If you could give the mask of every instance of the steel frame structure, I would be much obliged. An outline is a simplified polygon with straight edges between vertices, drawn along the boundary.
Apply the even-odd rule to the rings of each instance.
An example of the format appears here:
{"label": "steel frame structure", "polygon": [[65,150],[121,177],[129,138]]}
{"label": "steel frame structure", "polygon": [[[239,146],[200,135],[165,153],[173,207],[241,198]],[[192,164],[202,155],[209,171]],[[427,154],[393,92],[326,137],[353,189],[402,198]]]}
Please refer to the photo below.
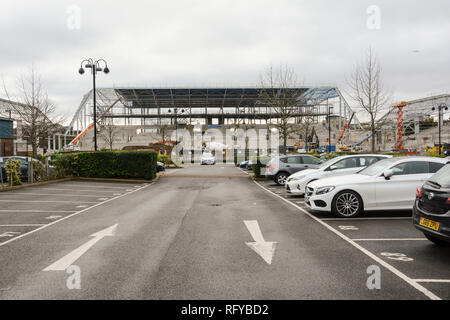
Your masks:
{"label": "steel frame structure", "polygon": [[[163,125],[174,125],[176,116],[180,124],[196,124],[203,120],[205,124],[212,124],[214,118],[220,125],[258,124],[269,124],[277,120],[277,113],[270,107],[264,104],[261,95],[262,88],[237,87],[216,88],[97,88],[97,115],[104,114],[102,121],[110,120],[116,125],[151,127],[157,127]],[[299,87],[279,90],[292,90],[298,93],[298,105],[292,115],[294,121],[300,121],[302,117],[306,115],[315,117],[317,122],[320,117],[327,117],[330,105],[333,111],[331,115],[339,115],[345,124],[353,112],[337,87]],[[85,94],[68,127],[65,135],[76,135],[87,128],[93,121],[93,93],[90,91]],[[176,108],[186,110],[182,116],[169,111]],[[122,97],[121,101],[108,111],[111,105],[118,97]],[[355,121],[362,127],[355,115]]]}
{"label": "steel frame structure", "polygon": [[[382,131],[387,132],[395,132],[395,136],[396,140],[395,147],[399,148],[399,143],[405,143],[405,131],[408,130],[414,129],[415,135],[413,138],[406,138],[409,140],[414,139],[420,132],[419,123],[421,119],[432,117],[436,119],[438,118],[438,106],[443,104],[450,105],[450,94],[441,94],[433,96],[417,99],[405,101],[405,106],[401,108],[402,113],[401,114],[402,121],[401,122],[401,127],[399,127],[399,108],[396,106],[392,106],[389,110],[379,121]],[[422,142],[418,140],[417,145],[420,146]],[[400,129],[402,137],[400,142],[399,137],[400,133]],[[435,106],[435,110],[431,109]]]}

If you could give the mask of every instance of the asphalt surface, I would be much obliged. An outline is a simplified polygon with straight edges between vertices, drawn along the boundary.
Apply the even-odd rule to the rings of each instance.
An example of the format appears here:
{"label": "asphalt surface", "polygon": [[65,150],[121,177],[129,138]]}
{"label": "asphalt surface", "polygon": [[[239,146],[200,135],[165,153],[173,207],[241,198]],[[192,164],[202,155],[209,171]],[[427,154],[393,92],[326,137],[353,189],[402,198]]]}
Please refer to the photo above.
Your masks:
{"label": "asphalt surface", "polygon": [[[0,193],[0,299],[440,299],[450,299],[450,250],[430,244],[413,226],[407,213],[374,213],[368,216],[374,220],[338,220],[329,215],[309,213],[302,203],[303,199],[286,196],[283,189],[268,181],[254,183],[246,173],[233,166],[217,164],[213,166],[190,165],[183,169],[169,170],[154,184],[70,181]],[[257,241],[244,221],[256,221],[266,242],[277,242],[270,265],[247,244]],[[67,282],[72,275],[63,270],[53,270],[56,263],[62,260],[80,268],[80,289],[69,289]],[[374,265],[381,267],[381,290],[369,290],[367,286],[367,268]]]}

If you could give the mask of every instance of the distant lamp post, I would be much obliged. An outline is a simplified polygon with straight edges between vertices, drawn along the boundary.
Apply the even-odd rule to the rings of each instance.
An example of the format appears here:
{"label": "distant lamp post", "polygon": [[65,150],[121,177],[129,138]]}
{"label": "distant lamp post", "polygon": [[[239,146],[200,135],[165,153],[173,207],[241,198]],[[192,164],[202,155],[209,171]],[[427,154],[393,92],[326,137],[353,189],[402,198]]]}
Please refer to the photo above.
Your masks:
{"label": "distant lamp post", "polygon": [[[93,79],[93,110],[94,116],[93,114],[94,130],[94,148],[97,152],[97,121],[96,98],[96,76],[97,72],[103,72],[107,75],[110,71],[107,65],[107,62],[103,59],[95,60],[95,61],[91,58],[88,59],[84,59],[81,63],[80,67],[78,71],[80,75],[83,75],[85,72],[84,68],[90,68]],[[83,63],[85,64],[83,69]],[[102,64],[104,66],[102,69]]]}
{"label": "distant lamp post", "polygon": [[438,137],[439,151],[439,155],[443,154],[442,153],[441,146],[442,148],[441,137],[441,127],[443,115],[443,111],[445,110],[446,111],[448,110],[448,106],[445,104],[441,104],[436,108],[437,107],[432,107],[432,111],[438,110]]}
{"label": "distant lamp post", "polygon": [[331,152],[331,114],[333,107],[334,106],[328,105],[328,146],[329,144],[328,152]]}
{"label": "distant lamp post", "polygon": [[[174,148],[178,143],[178,113],[178,109],[180,108],[176,107],[172,109],[174,110],[173,111],[175,116],[175,121],[176,139]],[[172,113],[172,110],[170,109],[169,108],[168,113]],[[180,109],[181,113],[184,113],[184,109]],[[178,153],[176,156],[178,157]]]}

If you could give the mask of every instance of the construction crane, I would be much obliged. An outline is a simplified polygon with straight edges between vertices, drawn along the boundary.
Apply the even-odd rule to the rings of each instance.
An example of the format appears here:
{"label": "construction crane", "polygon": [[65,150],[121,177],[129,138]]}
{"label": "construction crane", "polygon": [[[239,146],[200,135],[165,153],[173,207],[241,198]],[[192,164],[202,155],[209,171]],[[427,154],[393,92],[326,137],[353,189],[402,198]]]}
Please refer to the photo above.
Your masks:
{"label": "construction crane", "polygon": [[344,124],[344,126],[338,139],[337,142],[339,144],[341,143],[347,129],[350,125],[352,120],[353,120],[353,118],[355,114],[355,112],[353,112],[348,123]]}
{"label": "construction crane", "polygon": [[[82,137],[94,127],[94,123],[91,123],[88,127],[75,137],[69,144],[69,146],[73,146],[77,144]],[[113,104],[106,109],[97,119],[97,122],[107,114],[122,98],[124,97],[120,96],[113,102]]]}
{"label": "construction crane", "polygon": [[407,106],[407,102],[403,101],[402,102],[398,104],[393,106],[393,108],[397,108],[398,109],[397,114],[398,115],[397,120],[397,144],[395,148],[394,147],[394,151],[399,151],[404,149],[403,142],[403,108]]}
{"label": "construction crane", "polygon": [[365,142],[370,139],[373,135],[372,133],[370,134],[366,137],[354,145],[354,147],[358,147]]}
{"label": "construction crane", "polygon": [[344,126],[339,137],[337,141],[337,146],[341,151],[345,151],[349,150],[349,147],[344,145],[342,145],[342,141],[346,132],[347,129],[350,125],[352,120],[353,120],[355,113],[356,112],[353,112],[348,123],[344,124]]}

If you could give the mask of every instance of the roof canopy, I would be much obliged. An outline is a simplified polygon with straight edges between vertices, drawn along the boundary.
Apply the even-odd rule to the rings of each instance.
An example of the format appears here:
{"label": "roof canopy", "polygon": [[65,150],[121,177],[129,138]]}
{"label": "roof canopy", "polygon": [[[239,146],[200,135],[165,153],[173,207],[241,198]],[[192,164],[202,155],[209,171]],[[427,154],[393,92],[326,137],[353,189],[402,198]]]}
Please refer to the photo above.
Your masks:
{"label": "roof canopy", "polygon": [[[261,102],[261,96],[262,88],[197,88],[193,89],[185,88],[159,88],[155,89],[149,88],[115,88],[115,91],[127,101],[131,102],[128,106],[132,108],[170,108],[179,107],[202,108],[226,108],[251,107],[255,105],[258,101]],[[329,98],[334,98],[339,96],[335,88],[328,87],[320,88],[312,88],[303,87],[297,88],[274,89],[277,90],[288,90],[298,94],[298,99],[306,104],[317,104]]]}

